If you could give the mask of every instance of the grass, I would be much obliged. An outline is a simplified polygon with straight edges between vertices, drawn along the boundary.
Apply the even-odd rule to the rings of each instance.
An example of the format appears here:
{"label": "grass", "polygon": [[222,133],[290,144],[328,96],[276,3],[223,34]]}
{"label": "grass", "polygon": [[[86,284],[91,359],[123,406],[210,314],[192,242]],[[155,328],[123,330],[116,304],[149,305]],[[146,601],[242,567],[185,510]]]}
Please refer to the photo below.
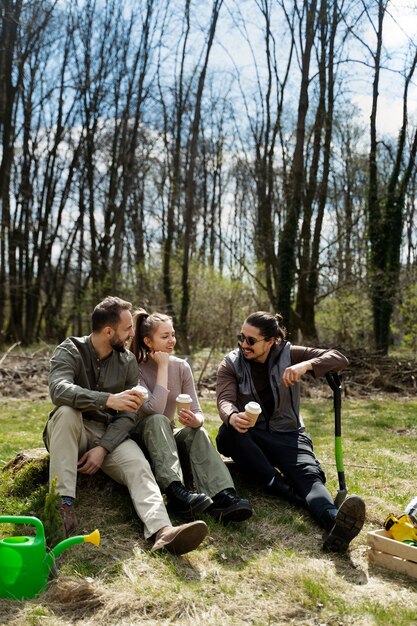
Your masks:
{"label": "grass", "polygon": [[[38,598],[21,602],[0,600],[0,624],[25,625],[107,624],[125,626],[136,624],[227,625],[351,625],[406,626],[417,624],[417,580],[368,564],[366,556],[366,532],[380,528],[389,512],[399,514],[416,492],[415,468],[417,401],[384,399],[345,400],[342,408],[344,463],[349,492],[362,494],[367,504],[367,519],[364,531],[353,541],[349,555],[332,555],[321,552],[322,533],[306,513],[284,503],[260,495],[254,482],[247,484],[232,470],[239,493],[251,498],[257,515],[241,525],[222,527],[208,517],[209,535],[199,549],[183,557],[151,554],[125,489],[99,477],[80,480],[76,508],[85,533],[100,528],[103,541],[98,549],[88,544],[78,545],[65,552],[58,561],[58,574]],[[13,458],[19,450],[42,446],[41,434],[50,405],[46,402],[21,402],[7,399],[0,408],[0,467]],[[303,402],[303,415],[317,455],[326,471],[330,493],[336,494],[338,488],[333,449],[334,437],[331,401],[310,399]],[[46,489],[35,469],[22,478],[15,477],[12,486],[10,473],[4,472],[0,490],[0,504],[3,514],[39,513]],[[205,401],[206,426],[214,440],[219,424],[213,401]]]}

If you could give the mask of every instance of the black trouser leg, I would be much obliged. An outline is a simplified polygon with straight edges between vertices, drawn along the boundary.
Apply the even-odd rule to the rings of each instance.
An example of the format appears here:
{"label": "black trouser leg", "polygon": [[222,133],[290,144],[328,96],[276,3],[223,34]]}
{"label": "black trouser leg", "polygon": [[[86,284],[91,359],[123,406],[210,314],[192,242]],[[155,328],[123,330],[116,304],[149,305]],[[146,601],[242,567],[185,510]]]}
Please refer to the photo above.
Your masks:
{"label": "black trouser leg", "polygon": [[298,495],[305,500],[308,510],[318,523],[328,529],[333,525],[333,521],[337,510],[332,497],[325,486],[326,478],[320,464],[314,454],[312,441],[305,432],[291,432],[285,433],[258,431],[254,436],[263,449],[266,455],[284,475],[293,486]]}
{"label": "black trouser leg", "polygon": [[295,491],[306,503],[308,509],[318,523],[328,529],[332,526],[337,509],[329,492],[325,486],[325,475],[314,454],[311,440],[306,433],[292,432],[286,433],[270,432],[255,428],[251,429],[244,434],[240,434],[234,429],[223,425],[220,429],[217,438],[218,449],[221,453],[230,456],[242,468],[250,468],[251,474],[258,476],[265,486],[269,483],[275,472],[275,467],[281,471],[293,487]]}
{"label": "black trouser leg", "polygon": [[216,442],[218,450],[223,455],[231,457],[236,464],[244,471],[250,471],[251,475],[258,477],[265,487],[275,475],[275,469],[264,453],[261,447],[256,443],[252,437],[253,428],[245,433],[240,433],[232,427],[228,427],[223,424],[220,428],[216,438]]}

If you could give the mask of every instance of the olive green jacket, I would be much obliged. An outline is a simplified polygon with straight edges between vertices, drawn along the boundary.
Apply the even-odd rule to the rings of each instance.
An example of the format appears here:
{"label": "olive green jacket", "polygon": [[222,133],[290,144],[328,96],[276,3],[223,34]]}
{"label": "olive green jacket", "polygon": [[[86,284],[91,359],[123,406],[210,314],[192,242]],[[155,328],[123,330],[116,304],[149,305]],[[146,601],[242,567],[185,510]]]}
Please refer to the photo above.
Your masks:
{"label": "olive green jacket", "polygon": [[57,347],[51,359],[51,366],[48,380],[50,395],[55,407],[50,414],[50,418],[54,414],[56,407],[65,405],[81,411],[84,419],[91,419],[106,424],[107,428],[99,444],[110,452],[128,437],[129,432],[137,422],[137,414],[126,411],[115,411],[105,407],[109,395],[118,393],[137,385],[139,377],[138,365],[135,357],[130,351],[120,352],[113,350],[109,357],[103,360],[99,359],[92,345],[91,336],[83,337],[69,337]]}

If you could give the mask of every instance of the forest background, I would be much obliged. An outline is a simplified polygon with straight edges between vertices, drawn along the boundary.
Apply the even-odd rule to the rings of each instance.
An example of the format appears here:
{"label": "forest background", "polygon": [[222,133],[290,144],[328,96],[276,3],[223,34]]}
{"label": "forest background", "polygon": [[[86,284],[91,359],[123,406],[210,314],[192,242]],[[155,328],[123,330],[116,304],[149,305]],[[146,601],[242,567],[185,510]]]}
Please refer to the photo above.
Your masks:
{"label": "forest background", "polygon": [[[416,113],[414,109],[417,48],[410,31],[417,9],[408,6],[409,21],[402,28],[397,19],[407,4],[388,0],[174,0],[0,0],[0,123],[1,145],[0,182],[0,349],[10,343],[56,342],[68,335],[89,333],[89,312],[109,292],[151,309],[165,310],[173,316],[181,352],[187,355],[209,345],[212,349],[229,348],[246,312],[259,308],[282,312],[291,340],[375,349],[386,355],[391,348],[417,350]],[[381,108],[392,102],[390,134],[379,123]],[[402,46],[385,35],[394,28],[401,36]]]}

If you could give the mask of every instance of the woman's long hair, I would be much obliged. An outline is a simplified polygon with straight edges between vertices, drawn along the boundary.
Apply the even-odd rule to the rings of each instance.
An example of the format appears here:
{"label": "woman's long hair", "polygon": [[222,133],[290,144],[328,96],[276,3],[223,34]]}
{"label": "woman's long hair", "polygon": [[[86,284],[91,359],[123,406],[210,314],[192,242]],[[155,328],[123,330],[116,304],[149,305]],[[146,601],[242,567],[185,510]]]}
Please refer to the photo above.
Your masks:
{"label": "woman's long hair", "polygon": [[150,351],[144,340],[147,336],[151,340],[156,329],[161,323],[168,322],[172,323],[172,318],[165,314],[157,312],[154,312],[150,314],[144,309],[138,309],[134,314],[134,321],[135,335],[131,342],[130,349],[136,357],[138,363],[140,363],[147,360]]}

